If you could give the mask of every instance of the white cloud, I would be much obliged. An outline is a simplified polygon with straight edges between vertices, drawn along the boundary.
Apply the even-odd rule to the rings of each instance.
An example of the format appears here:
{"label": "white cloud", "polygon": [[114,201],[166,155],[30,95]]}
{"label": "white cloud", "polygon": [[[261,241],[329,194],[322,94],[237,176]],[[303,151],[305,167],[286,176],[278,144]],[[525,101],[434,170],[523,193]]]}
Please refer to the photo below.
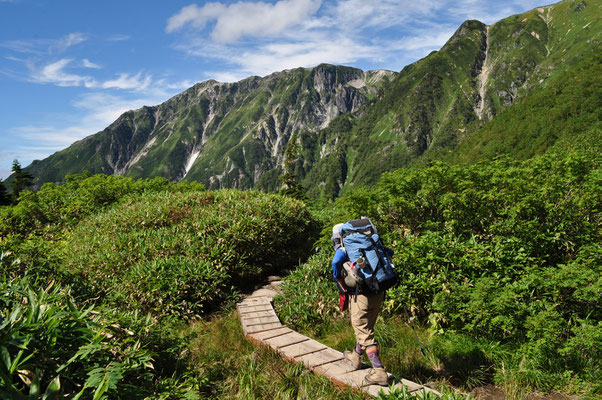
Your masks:
{"label": "white cloud", "polygon": [[126,73],[121,73],[117,79],[112,80],[108,80],[102,83],[101,88],[114,88],[126,90],[130,90],[132,89],[142,91],[149,87],[152,81],[151,75],[146,75],[143,79],[141,71],[135,75],[131,75]]}
{"label": "white cloud", "polygon": [[211,21],[216,21],[211,36],[216,42],[231,43],[244,36],[259,37],[265,37],[277,35],[289,28],[298,25],[316,13],[320,7],[322,0],[281,0],[274,4],[259,2],[254,3],[243,1],[226,5],[214,2],[205,4],[202,8],[193,4],[181,9],[179,13],[169,18],[166,29],[168,33],[181,29],[188,25],[201,30]]}
{"label": "white cloud", "polygon": [[422,34],[408,37],[400,38],[396,44],[391,44],[389,50],[412,50],[427,49],[432,50],[439,49],[448,41],[455,31],[455,29],[444,29],[444,30],[432,32],[423,32]]}
{"label": "white cloud", "polygon": [[31,81],[38,83],[49,83],[64,87],[75,86],[95,87],[97,83],[92,77],[70,73],[65,71],[65,69],[73,60],[65,58],[46,65],[39,69],[35,66],[30,64],[29,67],[31,71]]}
{"label": "white cloud", "polygon": [[359,44],[348,38],[340,37],[325,40],[297,43],[291,43],[269,44],[258,49],[240,54],[234,59],[246,70],[260,75],[264,75],[276,71],[299,67],[309,67],[324,63],[351,63],[366,57],[378,57],[379,49],[369,46]]}
{"label": "white cloud", "polygon": [[82,66],[86,68],[97,69],[101,69],[101,66],[92,62],[86,58],[85,57],[82,61]]}
{"label": "white cloud", "polygon": [[11,40],[0,43],[0,46],[19,53],[32,54],[42,55],[48,53],[48,46],[51,45],[51,41],[47,40]]}
{"label": "white cloud", "polygon": [[116,34],[108,37],[106,40],[116,42],[121,41],[125,41],[130,40],[131,37],[128,35],[120,34]]}
{"label": "white cloud", "polygon": [[115,79],[101,80],[88,75],[82,75],[70,72],[66,69],[75,64],[90,69],[99,69],[101,67],[84,58],[80,63],[74,63],[72,59],[64,58],[41,67],[29,62],[28,67],[30,71],[30,81],[35,83],[52,84],[63,87],[85,87],[91,89],[114,89],[144,92],[148,91],[152,93],[162,94],[172,89],[167,81],[163,80],[154,84],[152,89],[153,80],[151,75],[140,72],[136,74],[124,73],[119,73]]}
{"label": "white cloud", "polygon": [[50,46],[49,50],[52,54],[54,52],[61,53],[65,52],[69,48],[74,46],[87,40],[87,36],[79,32],[74,32],[76,33],[71,33],[59,39],[54,41],[54,43]]}

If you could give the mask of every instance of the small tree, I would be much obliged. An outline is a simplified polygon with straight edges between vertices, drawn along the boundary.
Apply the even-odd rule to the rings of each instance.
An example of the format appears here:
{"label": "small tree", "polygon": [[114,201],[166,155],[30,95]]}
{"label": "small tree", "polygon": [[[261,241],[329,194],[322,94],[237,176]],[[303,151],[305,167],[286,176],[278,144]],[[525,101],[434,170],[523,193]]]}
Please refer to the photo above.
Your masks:
{"label": "small tree", "polygon": [[307,196],[302,186],[298,182],[298,178],[295,172],[295,165],[299,157],[300,149],[297,140],[297,135],[293,134],[289,142],[285,151],[284,173],[279,177],[283,185],[279,193],[301,200],[307,200]]}
{"label": "small tree", "polygon": [[9,205],[11,201],[10,196],[6,187],[2,181],[0,181],[0,206],[7,205]]}
{"label": "small tree", "polygon": [[15,159],[13,162],[12,171],[14,175],[12,182],[10,184],[12,191],[13,200],[16,202],[18,199],[20,194],[23,190],[33,186],[33,181],[34,177],[30,173],[23,171],[19,162]]}

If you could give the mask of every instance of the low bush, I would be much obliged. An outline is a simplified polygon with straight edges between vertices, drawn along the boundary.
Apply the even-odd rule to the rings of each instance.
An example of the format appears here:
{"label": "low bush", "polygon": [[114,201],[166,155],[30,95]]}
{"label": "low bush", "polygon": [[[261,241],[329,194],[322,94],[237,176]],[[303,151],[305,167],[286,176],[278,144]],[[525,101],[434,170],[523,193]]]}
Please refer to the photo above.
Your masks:
{"label": "low bush", "polygon": [[303,203],[282,196],[229,190],[215,192],[163,193],[151,193],[124,199],[116,207],[79,223],[57,247],[65,273],[72,274],[73,283],[84,282],[90,291],[108,299],[111,303],[133,310],[156,315],[167,314],[189,317],[198,316],[218,307],[239,289],[249,286],[263,274],[297,264],[309,252],[312,242],[312,218]]}
{"label": "low bush", "polygon": [[158,177],[152,179],[136,180],[129,178],[118,176],[100,174],[92,175],[87,172],[79,174],[67,175],[64,182],[58,185],[53,183],[44,184],[38,192],[23,191],[20,196],[16,205],[9,207],[0,207],[0,215],[3,221],[0,225],[0,237],[11,234],[26,236],[49,227],[56,228],[71,225],[87,216],[107,208],[128,194],[140,194],[146,192],[153,192],[170,191],[175,192],[198,191],[204,190],[204,185],[197,183],[189,182],[173,183],[164,178]]}

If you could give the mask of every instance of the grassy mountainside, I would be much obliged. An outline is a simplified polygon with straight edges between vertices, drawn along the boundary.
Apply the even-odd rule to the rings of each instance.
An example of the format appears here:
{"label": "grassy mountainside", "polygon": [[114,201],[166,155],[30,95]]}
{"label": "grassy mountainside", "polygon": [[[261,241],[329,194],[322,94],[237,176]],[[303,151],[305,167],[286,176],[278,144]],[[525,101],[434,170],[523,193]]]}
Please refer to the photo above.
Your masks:
{"label": "grassy mountainside", "polygon": [[[381,99],[352,117],[342,116],[317,136],[307,135],[300,142],[306,149],[298,163],[298,172],[306,178],[301,182],[312,196],[335,197],[342,188],[355,184],[375,183],[382,172],[408,165],[425,165],[427,161],[440,159],[461,160],[478,160],[504,153],[523,158],[544,152],[562,136],[568,147],[579,146],[588,140],[589,135],[599,136],[600,106],[599,61],[602,7],[599,1],[585,2],[565,1],[507,18],[490,26],[474,21],[465,22],[442,49],[407,67],[387,86]],[[306,158],[314,163],[315,167],[307,169]],[[584,140],[571,142],[573,136],[583,136]]]}
{"label": "grassy mountainside", "polygon": [[493,120],[478,130],[464,137],[457,149],[449,159],[465,162],[473,162],[503,154],[507,154],[519,159],[526,159],[555,148],[562,149],[588,148],[600,151],[602,147],[602,83],[600,79],[602,75],[602,58],[598,50],[592,54],[587,54],[574,66],[550,76],[542,88],[519,100],[511,107],[503,111]]}

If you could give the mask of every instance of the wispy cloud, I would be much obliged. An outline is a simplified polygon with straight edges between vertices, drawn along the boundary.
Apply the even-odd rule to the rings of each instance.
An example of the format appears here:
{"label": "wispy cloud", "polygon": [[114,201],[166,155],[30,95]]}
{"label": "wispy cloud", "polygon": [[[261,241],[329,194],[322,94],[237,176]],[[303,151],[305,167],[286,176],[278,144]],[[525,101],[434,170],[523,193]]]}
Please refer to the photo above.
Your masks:
{"label": "wispy cloud", "polygon": [[134,89],[137,90],[142,91],[149,87],[152,81],[151,75],[145,75],[143,78],[141,71],[135,75],[131,75],[126,73],[119,74],[118,78],[112,80],[108,80],[102,83],[101,88],[114,88],[126,90],[130,90]]}
{"label": "wispy cloud", "polygon": [[98,85],[96,81],[92,78],[93,77],[66,72],[67,66],[74,60],[65,58],[39,68],[35,65],[31,64],[29,66],[31,73],[31,81],[36,83],[53,84],[64,87],[75,86],[83,86],[91,88]]}
{"label": "wispy cloud", "polygon": [[126,41],[131,39],[132,38],[128,35],[122,34],[114,34],[116,35],[112,35],[107,38],[108,41],[118,42],[121,41]]}
{"label": "wispy cloud", "polygon": [[210,37],[219,42],[228,43],[233,42],[244,36],[263,37],[276,35],[291,27],[298,25],[312,15],[320,8],[321,0],[281,0],[274,4],[259,2],[254,3],[245,1],[238,2],[227,5],[218,2],[206,3],[202,8],[193,4],[183,8],[180,12],[169,18],[166,29],[167,32],[173,32],[188,26],[198,29],[203,29],[208,22],[216,21]]}
{"label": "wispy cloud", "polygon": [[101,69],[101,66],[97,64],[92,62],[86,58],[85,57],[82,61],[82,66],[86,68],[97,69]]}
{"label": "wispy cloud", "polygon": [[[116,77],[111,79],[105,79],[95,78],[89,75],[79,74],[71,71],[79,68],[96,69],[100,69],[100,66],[91,62],[87,59],[76,62],[72,59],[64,58],[41,66],[37,64],[29,62],[27,64],[30,74],[29,79],[31,82],[43,84],[52,84],[63,87],[83,87],[91,89],[116,89],[135,92],[145,92],[159,94],[167,93],[172,88],[172,84],[164,79],[154,83],[151,75],[140,72],[135,74],[127,73],[118,73]],[[180,87],[180,83],[175,86]]]}
{"label": "wispy cloud", "polygon": [[66,51],[66,50],[87,40],[87,36],[85,34],[78,32],[74,32],[76,33],[71,33],[55,41],[55,43],[48,48],[51,53],[62,53]]}
{"label": "wispy cloud", "polygon": [[56,54],[62,54],[70,48],[79,44],[87,40],[88,39],[87,35],[79,32],[73,32],[57,39],[35,39],[13,40],[0,42],[0,46],[19,53],[39,55]]}

